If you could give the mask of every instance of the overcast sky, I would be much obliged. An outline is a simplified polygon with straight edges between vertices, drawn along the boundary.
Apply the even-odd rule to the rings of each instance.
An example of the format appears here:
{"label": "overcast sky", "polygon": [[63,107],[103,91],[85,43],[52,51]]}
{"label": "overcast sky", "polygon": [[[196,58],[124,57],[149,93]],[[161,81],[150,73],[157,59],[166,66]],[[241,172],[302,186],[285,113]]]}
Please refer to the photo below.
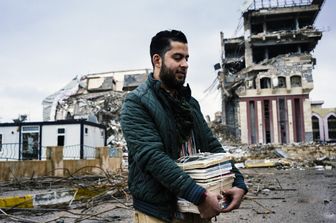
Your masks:
{"label": "overcast sky", "polygon": [[[213,113],[220,110],[220,92],[214,88],[208,94],[204,91],[210,87],[217,76],[212,66],[220,61],[220,31],[224,32],[225,37],[233,37],[239,21],[243,7],[243,0],[113,0],[0,0],[0,122],[10,122],[20,114],[29,114],[29,121],[42,121],[42,100],[49,95],[59,90],[77,75],[81,76],[90,73],[134,69],[151,68],[149,53],[149,45],[151,37],[159,31],[166,29],[180,29],[187,35],[190,55],[188,76],[187,81],[191,86],[193,95],[200,101],[204,115],[208,114],[213,118]],[[316,22],[316,26],[325,31],[313,54],[317,59],[317,64],[313,73],[314,89],[309,97],[313,100],[325,100],[324,107],[336,107],[335,67],[336,43],[336,1],[331,0],[326,1]],[[238,34],[243,34],[241,29]]]}

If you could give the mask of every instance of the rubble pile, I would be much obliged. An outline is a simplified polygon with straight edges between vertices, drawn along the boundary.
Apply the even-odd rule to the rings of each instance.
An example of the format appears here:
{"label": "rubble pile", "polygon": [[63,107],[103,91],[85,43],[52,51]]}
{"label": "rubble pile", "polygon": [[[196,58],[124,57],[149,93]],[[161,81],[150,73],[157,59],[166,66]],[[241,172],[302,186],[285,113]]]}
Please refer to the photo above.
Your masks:
{"label": "rubble pile", "polygon": [[227,126],[226,126],[219,121],[221,120],[214,120],[216,121],[208,122],[209,127],[217,138],[221,143],[223,145],[238,146],[241,144],[239,140],[231,134]]}
{"label": "rubble pile", "polygon": [[321,166],[327,169],[336,168],[336,144],[321,145],[319,144],[312,144],[308,145],[303,145],[285,146],[282,148],[288,155],[288,159],[294,160],[302,166],[305,167],[319,167]]}
{"label": "rubble pile", "polygon": [[[127,188],[127,174],[124,172],[109,173],[105,172],[105,175],[72,175],[65,177],[44,177],[25,179],[16,179],[10,182],[1,182],[0,187],[0,204],[7,204],[1,207],[0,219],[5,219],[6,223],[10,220],[26,222],[40,222],[29,218],[47,215],[47,213],[64,213],[57,215],[52,215],[52,219],[48,219],[48,221],[44,218],[42,222],[67,222],[73,218],[77,222],[87,221],[110,222],[101,214],[110,212],[108,218],[117,217],[113,210],[119,208],[128,209],[132,208],[130,197]],[[60,199],[60,196],[51,199],[50,197],[43,200],[44,206],[30,206],[25,205],[20,201],[29,194],[37,195],[50,192],[59,191],[60,189],[64,191],[68,190],[77,190],[71,201],[67,206],[55,204],[54,199]],[[9,199],[14,206],[8,206],[9,202],[1,202]],[[103,209],[109,203],[109,209]],[[18,216],[25,216],[25,220]],[[63,191],[60,195],[65,195]],[[15,203],[16,200],[20,203]],[[27,199],[26,203],[30,201]]]}
{"label": "rubble pile", "polygon": [[124,97],[126,96],[126,92],[109,91],[107,92],[94,93],[90,93],[79,95],[74,95],[66,99],[59,103],[57,107],[56,112],[57,119],[77,119],[84,118],[90,121],[97,122],[106,126],[108,139],[107,143],[112,145],[116,147],[121,147],[125,144],[123,138],[119,121],[119,117],[120,111]]}
{"label": "rubble pile", "polygon": [[119,116],[122,103],[127,93],[132,90],[145,81],[150,71],[147,69],[140,69],[136,70],[114,71],[109,72],[88,74],[81,77],[76,77],[64,87],[58,91],[43,100],[43,120],[48,121],[72,119],[85,119],[88,121],[105,125],[107,129],[107,142],[110,146],[120,148],[124,150],[126,144],[122,135],[119,120]]}
{"label": "rubble pile", "polygon": [[300,143],[294,143],[286,145],[272,144],[243,144],[231,135],[226,126],[221,123],[220,120],[215,120],[207,124],[219,140],[226,152],[230,153],[233,159],[238,165],[240,167],[268,167],[291,168],[301,168],[312,167],[328,169],[332,168],[336,168],[336,144]]}
{"label": "rubble pile", "polygon": [[227,152],[231,153],[232,157],[236,163],[241,163],[240,167],[267,167],[290,168],[305,168],[314,167],[324,169],[329,169],[336,168],[336,145],[334,144],[325,145],[317,144],[304,144],[282,145],[277,145],[268,144],[264,145],[251,145],[229,146],[224,146]]}

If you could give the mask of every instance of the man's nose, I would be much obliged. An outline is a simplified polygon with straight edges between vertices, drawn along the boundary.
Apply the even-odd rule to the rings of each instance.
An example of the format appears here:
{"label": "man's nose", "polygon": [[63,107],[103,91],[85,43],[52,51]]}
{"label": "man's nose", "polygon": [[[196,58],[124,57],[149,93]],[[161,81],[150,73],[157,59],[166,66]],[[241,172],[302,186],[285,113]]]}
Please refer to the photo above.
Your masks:
{"label": "man's nose", "polygon": [[184,58],[181,62],[180,66],[184,68],[188,68],[189,64],[188,66],[188,61],[185,59]]}

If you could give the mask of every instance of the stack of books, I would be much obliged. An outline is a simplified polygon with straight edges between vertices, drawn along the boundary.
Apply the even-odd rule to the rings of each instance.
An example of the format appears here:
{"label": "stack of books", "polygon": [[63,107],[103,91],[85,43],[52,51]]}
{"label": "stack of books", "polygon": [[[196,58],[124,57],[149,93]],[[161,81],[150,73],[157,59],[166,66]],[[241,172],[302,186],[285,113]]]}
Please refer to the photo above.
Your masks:
{"label": "stack of books", "polygon": [[[195,180],[197,184],[207,189],[207,191],[219,193],[224,190],[231,188],[234,180],[234,174],[231,172],[232,170],[231,158],[225,153],[201,153],[186,157],[182,157],[177,160],[177,165],[187,173],[191,177]],[[186,212],[199,214],[197,206],[186,200],[178,197],[178,210],[181,212]]]}

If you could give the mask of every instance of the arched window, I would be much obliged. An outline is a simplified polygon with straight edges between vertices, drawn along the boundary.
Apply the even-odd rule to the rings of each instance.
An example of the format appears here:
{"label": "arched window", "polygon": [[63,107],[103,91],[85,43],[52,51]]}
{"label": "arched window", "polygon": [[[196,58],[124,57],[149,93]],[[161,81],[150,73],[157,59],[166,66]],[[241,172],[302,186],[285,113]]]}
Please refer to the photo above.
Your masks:
{"label": "arched window", "polygon": [[314,116],[312,116],[312,122],[313,136],[313,140],[316,141],[320,141],[321,138],[320,135],[319,121],[318,117]]}
{"label": "arched window", "polygon": [[279,76],[278,79],[278,88],[286,88],[286,78],[281,76]]}
{"label": "arched window", "polygon": [[327,120],[328,122],[328,128],[329,140],[336,140],[336,116],[332,115],[330,115]]}
{"label": "arched window", "polygon": [[296,76],[292,76],[290,79],[291,85],[291,87],[301,87],[302,85],[301,80],[301,76],[300,76],[294,75]]}
{"label": "arched window", "polygon": [[271,79],[266,77],[262,78],[260,80],[260,88],[263,89],[271,88]]}

